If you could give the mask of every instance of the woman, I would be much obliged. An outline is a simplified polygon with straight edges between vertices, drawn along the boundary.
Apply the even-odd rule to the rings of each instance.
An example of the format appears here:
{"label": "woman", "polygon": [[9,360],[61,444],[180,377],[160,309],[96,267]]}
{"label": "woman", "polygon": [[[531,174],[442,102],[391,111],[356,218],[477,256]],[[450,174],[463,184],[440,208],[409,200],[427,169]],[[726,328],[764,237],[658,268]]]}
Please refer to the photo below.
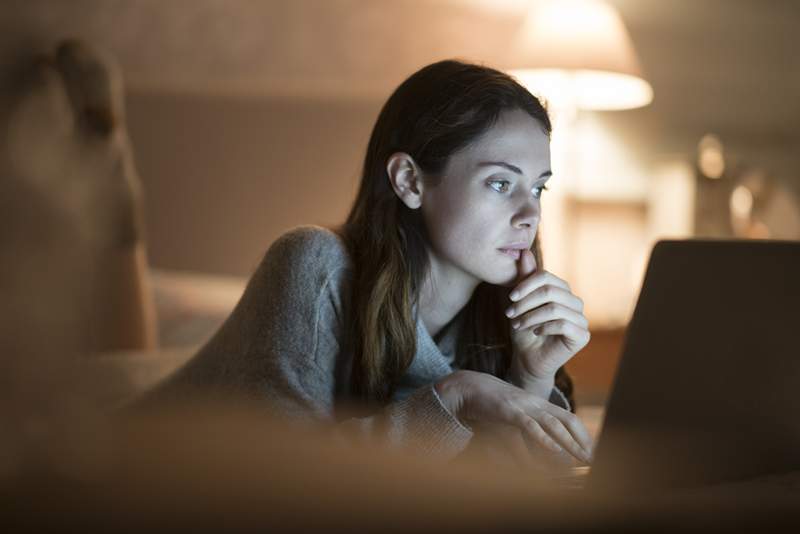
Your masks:
{"label": "woman", "polygon": [[[592,444],[583,425],[572,412],[571,384],[562,366],[590,340],[582,303],[564,281],[543,270],[538,242],[541,194],[550,175],[549,118],[539,101],[509,76],[487,67],[445,60],[419,70],[399,86],[384,105],[369,141],[359,192],[346,222],[334,231],[311,225],[293,229],[273,242],[229,319],[202,350],[166,384],[211,385],[268,398],[279,413],[292,418],[332,419],[393,444],[421,446],[429,453],[451,458],[466,448],[476,428],[503,428],[512,453],[525,462],[528,448],[564,455],[588,463]],[[356,418],[346,405],[361,407]]]}

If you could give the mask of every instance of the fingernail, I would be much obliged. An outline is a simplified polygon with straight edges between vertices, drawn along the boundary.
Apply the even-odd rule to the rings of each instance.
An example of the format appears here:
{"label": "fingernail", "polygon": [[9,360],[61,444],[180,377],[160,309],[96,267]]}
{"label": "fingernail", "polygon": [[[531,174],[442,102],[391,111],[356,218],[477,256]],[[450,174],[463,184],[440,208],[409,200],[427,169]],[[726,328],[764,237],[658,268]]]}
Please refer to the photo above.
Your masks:
{"label": "fingernail", "polygon": [[514,309],[512,306],[505,311],[505,315],[510,318],[514,316]]}
{"label": "fingernail", "polygon": [[516,301],[519,297],[519,293],[517,291],[513,291],[509,296],[512,301]]}
{"label": "fingernail", "polygon": [[520,322],[516,321],[512,323],[512,326],[514,329],[518,329],[520,325]]}

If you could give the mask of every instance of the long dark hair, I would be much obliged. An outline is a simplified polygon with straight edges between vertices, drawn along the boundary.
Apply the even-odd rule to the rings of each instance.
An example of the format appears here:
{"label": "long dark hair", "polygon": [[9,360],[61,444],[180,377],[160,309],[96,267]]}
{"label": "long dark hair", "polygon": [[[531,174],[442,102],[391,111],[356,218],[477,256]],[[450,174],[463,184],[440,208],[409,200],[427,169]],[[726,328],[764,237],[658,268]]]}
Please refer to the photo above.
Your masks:
{"label": "long dark hair", "polygon": [[[503,110],[521,109],[538,121],[546,135],[550,135],[551,123],[547,112],[537,98],[507,74],[484,66],[453,60],[445,60],[426,66],[409,77],[398,87],[383,106],[372,132],[366,153],[359,191],[344,225],[335,229],[342,237],[353,259],[352,305],[345,329],[353,356],[352,381],[355,395],[369,404],[385,404],[391,399],[398,381],[409,367],[416,352],[416,325],[411,312],[428,268],[427,232],[419,210],[408,209],[392,189],[387,171],[387,160],[395,151],[409,154],[426,176],[439,177],[451,156],[475,140],[493,126]],[[461,368],[485,372],[505,379],[511,360],[511,342],[508,320],[502,312],[507,305],[507,288],[484,283],[479,284],[466,306],[459,312],[463,321],[456,347],[456,365]],[[571,380],[562,367],[556,375],[556,383],[573,405]],[[543,266],[538,232],[532,250],[539,266]]]}

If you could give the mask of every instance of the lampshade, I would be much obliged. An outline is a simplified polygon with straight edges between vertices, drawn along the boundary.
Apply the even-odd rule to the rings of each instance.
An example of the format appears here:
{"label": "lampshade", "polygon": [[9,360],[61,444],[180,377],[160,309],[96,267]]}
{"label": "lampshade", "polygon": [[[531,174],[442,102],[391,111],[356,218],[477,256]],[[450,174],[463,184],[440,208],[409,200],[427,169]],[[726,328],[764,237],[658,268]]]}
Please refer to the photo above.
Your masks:
{"label": "lampshade", "polygon": [[552,105],[597,110],[626,109],[644,106],[652,102],[653,94],[651,86],[645,81],[629,35],[617,11],[607,3],[599,0],[542,0],[532,4],[515,42],[510,56],[511,64],[510,72],[535,94],[545,97]]}

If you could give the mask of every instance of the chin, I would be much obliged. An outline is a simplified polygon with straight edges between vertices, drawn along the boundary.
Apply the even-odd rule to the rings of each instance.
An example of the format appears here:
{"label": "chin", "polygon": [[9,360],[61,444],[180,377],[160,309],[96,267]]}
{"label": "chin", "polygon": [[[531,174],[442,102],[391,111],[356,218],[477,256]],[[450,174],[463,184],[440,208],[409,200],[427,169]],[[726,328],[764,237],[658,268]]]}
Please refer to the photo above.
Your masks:
{"label": "chin", "polygon": [[512,288],[515,284],[517,274],[515,270],[504,274],[499,268],[490,273],[486,273],[481,279],[488,284],[501,286],[509,288]]}
{"label": "chin", "polygon": [[509,278],[498,282],[489,282],[491,283],[508,288],[509,289],[513,288],[515,285],[515,279],[517,279],[513,276]]}

